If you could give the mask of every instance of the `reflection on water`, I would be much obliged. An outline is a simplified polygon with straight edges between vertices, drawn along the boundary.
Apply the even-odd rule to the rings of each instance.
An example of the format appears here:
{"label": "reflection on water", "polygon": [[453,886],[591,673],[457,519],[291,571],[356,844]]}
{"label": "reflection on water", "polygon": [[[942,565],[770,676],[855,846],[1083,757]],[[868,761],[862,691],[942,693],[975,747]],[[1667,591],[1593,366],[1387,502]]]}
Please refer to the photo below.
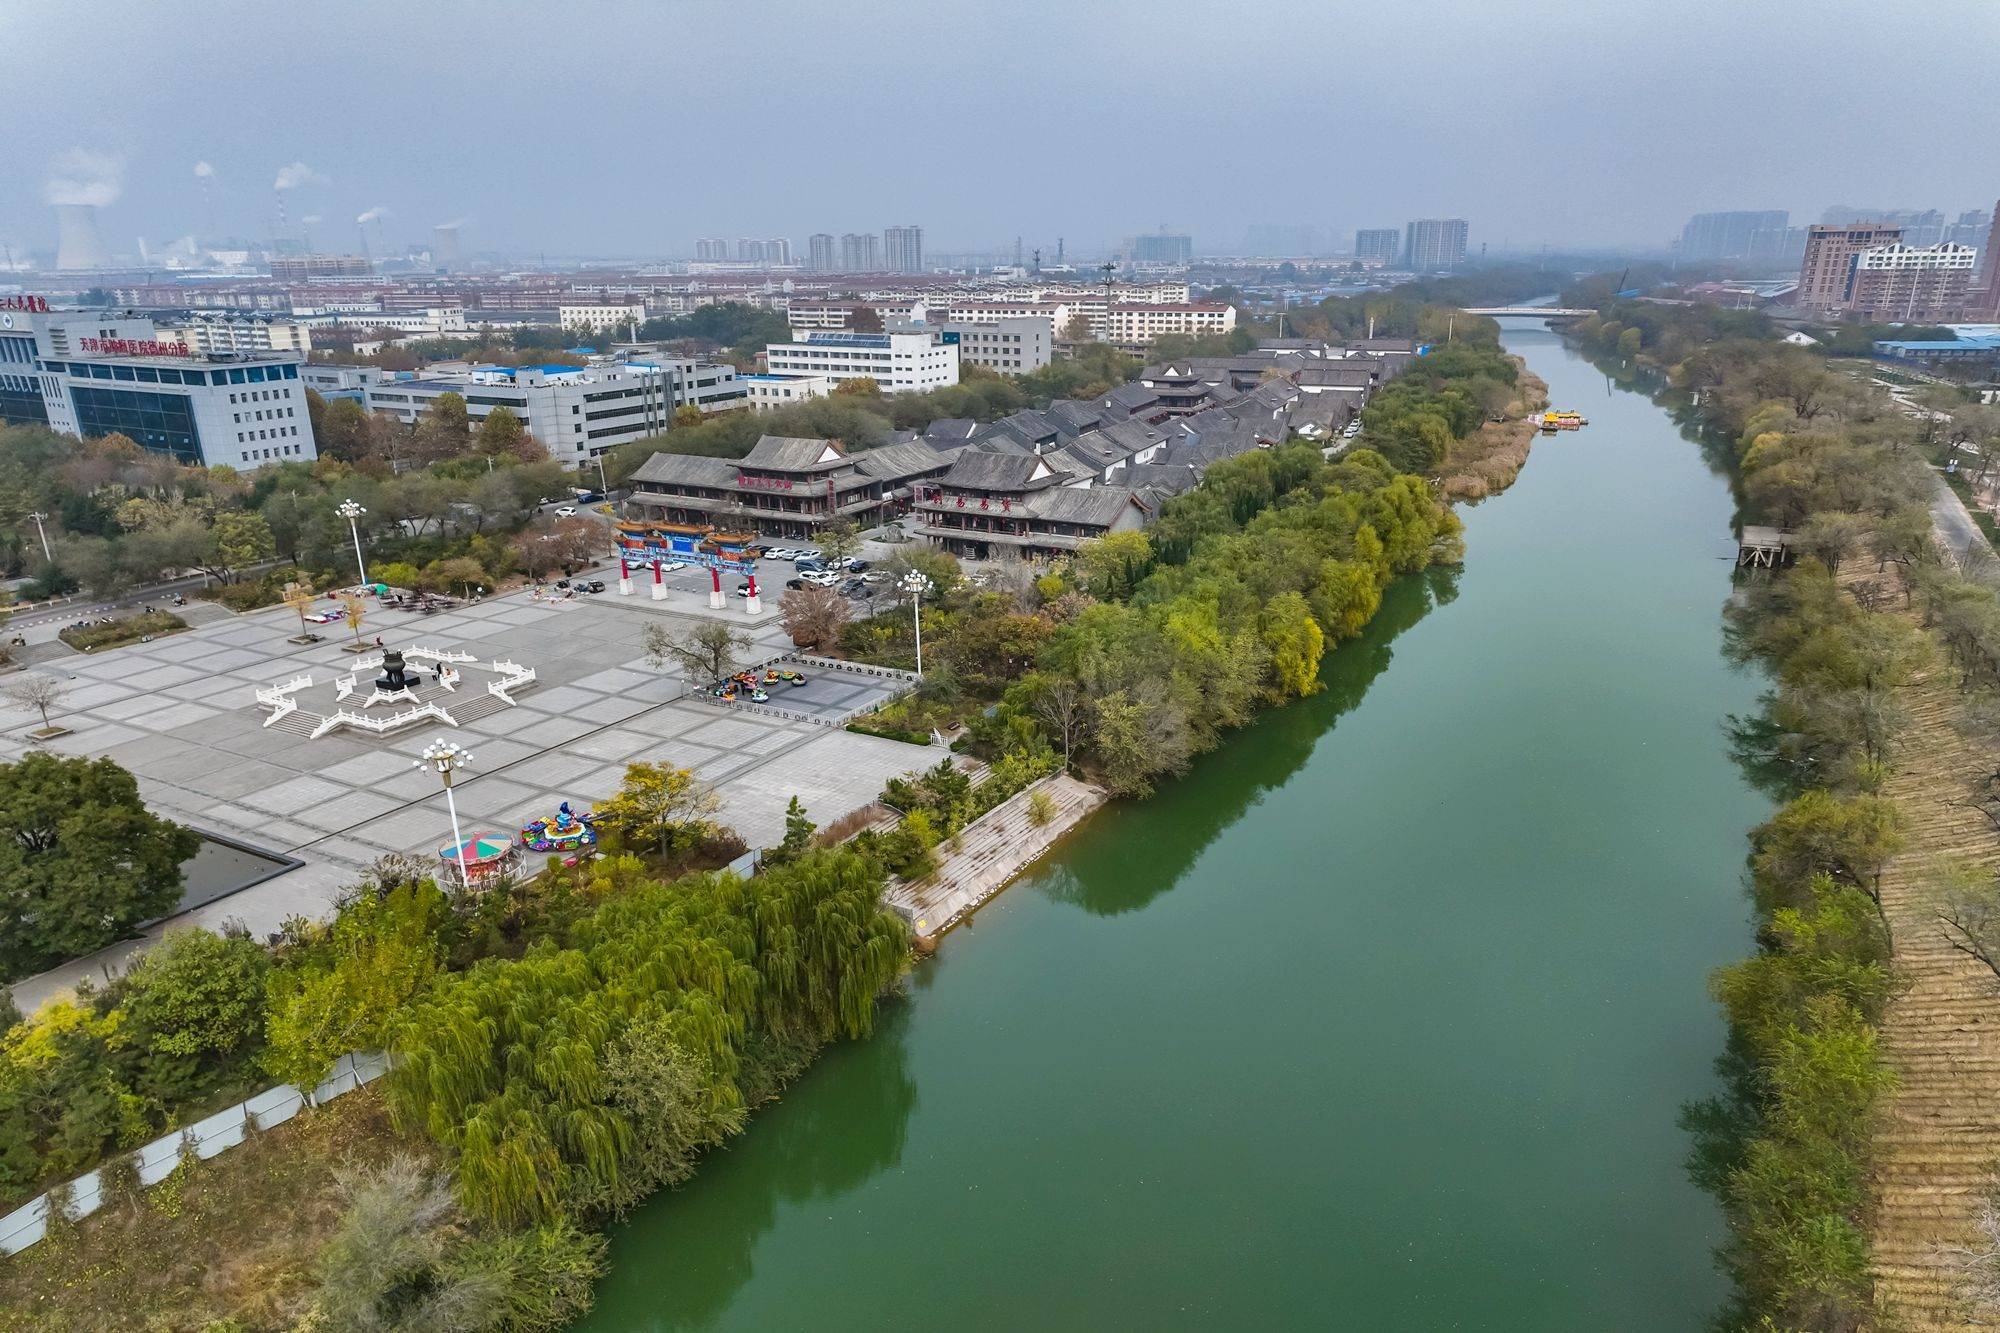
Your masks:
{"label": "reflection on water", "polygon": [[222,841],[212,835],[201,833],[201,842],[194,856],[183,864],[183,893],[175,912],[185,912],[226,897],[300,864],[294,859],[275,853],[261,852],[241,844]]}

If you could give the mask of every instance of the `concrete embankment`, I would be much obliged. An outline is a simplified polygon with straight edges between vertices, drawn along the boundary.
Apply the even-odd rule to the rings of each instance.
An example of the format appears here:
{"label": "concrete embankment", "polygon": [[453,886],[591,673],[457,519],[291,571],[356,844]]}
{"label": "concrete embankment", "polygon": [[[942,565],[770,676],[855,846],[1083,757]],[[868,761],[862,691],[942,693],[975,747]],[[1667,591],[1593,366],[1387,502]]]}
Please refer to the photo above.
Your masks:
{"label": "concrete embankment", "polygon": [[[1035,783],[999,805],[959,833],[956,848],[948,844],[938,848],[938,869],[924,880],[893,885],[884,893],[885,902],[908,920],[919,939],[934,939],[953,928],[1048,852],[1056,842],[1107,800],[1104,790],[1061,773]],[[1046,818],[1039,824],[1034,817],[1036,792],[1047,795]]]}

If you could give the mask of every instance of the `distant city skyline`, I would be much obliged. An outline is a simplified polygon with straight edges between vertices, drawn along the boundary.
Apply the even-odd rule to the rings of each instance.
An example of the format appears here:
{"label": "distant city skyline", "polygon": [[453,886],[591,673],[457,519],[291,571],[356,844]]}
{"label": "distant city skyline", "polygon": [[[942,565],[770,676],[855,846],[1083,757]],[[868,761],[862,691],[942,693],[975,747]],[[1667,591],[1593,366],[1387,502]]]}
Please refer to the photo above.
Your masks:
{"label": "distant city skyline", "polygon": [[[336,9],[284,9],[216,0],[195,24],[178,12],[83,0],[63,6],[15,6],[0,19],[10,57],[10,132],[0,144],[0,241],[18,251],[55,249],[55,204],[96,204],[103,239],[119,254],[193,234],[300,240],[309,226],[317,249],[401,251],[459,220],[468,253],[684,257],[697,237],[784,236],[799,255],[812,234],[881,233],[900,219],[921,219],[926,253],[1011,253],[1014,241],[1091,257],[1165,224],[1207,252],[1235,250],[1256,227],[1340,237],[1439,216],[1469,219],[1473,248],[1664,247],[1698,211],[1782,208],[1803,219],[1850,200],[1951,213],[1993,204],[1992,164],[1953,136],[1913,136],[1891,116],[1844,118],[1837,146],[1825,136],[1826,70],[1836,70],[1848,104],[1885,106],[1911,87],[1949,87],[1962,124],[2000,121],[2000,92],[1983,66],[2000,35],[2000,8],[1959,5],[1946,26],[1881,24],[1877,7],[1830,0],[1808,22],[1774,23],[1757,7],[1696,0],[1666,15],[1552,0],[1504,18],[1472,0],[1442,0],[1419,15],[1384,7],[1304,9],[1256,19],[1174,0],[1141,10],[1028,1],[1001,11],[943,6],[917,20],[887,0],[856,0],[837,11],[794,3],[712,12],[606,2],[582,28],[535,24],[532,49],[546,80],[494,81],[526,37],[510,22],[469,24],[453,11],[361,1]],[[812,78],[888,61],[895,79],[846,79],[828,116],[894,143],[893,151],[814,151],[790,122],[813,109]],[[213,129],[186,115],[190,89],[254,81],[286,110]],[[1126,133],[1173,139],[1174,171]],[[1006,105],[1007,115],[925,115],[924,108]],[[1858,24],[1871,32],[1866,63],[1844,57]],[[1313,125],[1300,121],[1295,89],[1316,88]],[[425,108],[476,109],[470,119],[429,122]],[[778,101],[747,67],[791,81]],[[1574,72],[1617,70],[1610,94]],[[117,95],[97,95],[87,81],[115,70]],[[673,79],[657,77],[660,51],[678,52]],[[1413,101],[1407,71],[1426,70],[1423,96]],[[680,134],[686,126],[729,126],[727,134]],[[1143,33],[1145,58],[1120,56]]]}

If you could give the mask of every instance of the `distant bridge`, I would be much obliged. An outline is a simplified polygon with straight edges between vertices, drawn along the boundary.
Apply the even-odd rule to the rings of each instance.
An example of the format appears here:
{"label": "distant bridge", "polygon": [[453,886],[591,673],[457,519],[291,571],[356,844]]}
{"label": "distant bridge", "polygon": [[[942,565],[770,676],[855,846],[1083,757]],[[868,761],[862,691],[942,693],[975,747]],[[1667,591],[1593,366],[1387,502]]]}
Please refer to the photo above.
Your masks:
{"label": "distant bridge", "polygon": [[1573,308],[1530,306],[1506,306],[1500,307],[1466,308],[1466,314],[1495,318],[1514,317],[1525,317],[1549,319],[1577,319],[1594,315],[1597,311],[1586,308]]}

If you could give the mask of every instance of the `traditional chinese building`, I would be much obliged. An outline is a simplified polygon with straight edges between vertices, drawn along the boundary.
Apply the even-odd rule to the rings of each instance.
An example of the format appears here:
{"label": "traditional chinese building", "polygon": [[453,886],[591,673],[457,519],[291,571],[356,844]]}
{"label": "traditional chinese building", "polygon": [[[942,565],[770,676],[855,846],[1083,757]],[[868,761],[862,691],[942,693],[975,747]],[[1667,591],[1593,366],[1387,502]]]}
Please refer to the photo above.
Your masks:
{"label": "traditional chinese building", "polygon": [[838,440],[764,436],[742,460],[664,453],[655,454],[634,473],[625,512],[630,519],[751,528],[767,537],[811,540],[827,523],[844,519],[862,527],[907,510],[915,483],[944,475],[951,460],[919,440],[848,454]]}
{"label": "traditional chinese building", "polygon": [[918,484],[915,507],[921,518],[921,533],[945,552],[972,559],[1016,558],[1041,561],[1073,553],[1086,542],[1110,532],[1139,529],[1153,512],[1141,494],[1127,487],[1078,484],[1078,476],[1031,452],[992,452],[968,449],[959,451],[944,476]]}

